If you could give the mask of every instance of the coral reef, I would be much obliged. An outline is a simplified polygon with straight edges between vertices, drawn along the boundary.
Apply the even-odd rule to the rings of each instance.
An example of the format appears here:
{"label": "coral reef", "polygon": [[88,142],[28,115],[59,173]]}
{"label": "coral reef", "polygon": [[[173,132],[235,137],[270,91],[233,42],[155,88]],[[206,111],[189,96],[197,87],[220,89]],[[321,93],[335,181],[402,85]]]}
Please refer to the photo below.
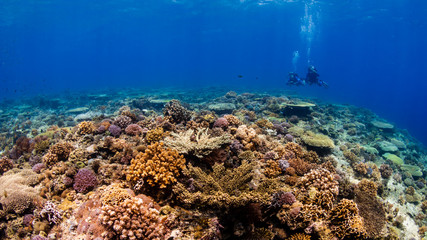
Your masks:
{"label": "coral reef", "polygon": [[125,90],[107,94],[88,94],[73,98],[73,104],[63,96],[57,98],[54,116],[52,110],[23,99],[30,107],[17,102],[6,108],[0,103],[0,141],[0,238],[13,239],[283,239],[349,240],[354,239],[424,239],[427,232],[427,180],[426,176],[427,150],[405,131],[390,125],[368,110],[347,105],[312,103],[307,99],[297,99],[282,92],[276,94],[209,91],[148,91],[140,92]]}
{"label": "coral reef", "polygon": [[172,137],[164,139],[164,142],[166,146],[176,150],[182,154],[191,154],[197,157],[201,158],[210,154],[214,150],[219,148],[223,145],[231,142],[230,136],[226,134],[218,137],[211,137],[208,133],[208,129],[198,129],[196,133],[191,129],[186,131],[178,134],[172,132]]}
{"label": "coral reef", "polygon": [[164,188],[176,182],[176,178],[180,173],[181,170],[185,168],[185,160],[176,150],[166,149],[163,148],[163,143],[155,143],[148,146],[144,153],[139,153],[131,162],[126,174],[126,179],[134,184],[147,184],[151,187],[157,187]]}

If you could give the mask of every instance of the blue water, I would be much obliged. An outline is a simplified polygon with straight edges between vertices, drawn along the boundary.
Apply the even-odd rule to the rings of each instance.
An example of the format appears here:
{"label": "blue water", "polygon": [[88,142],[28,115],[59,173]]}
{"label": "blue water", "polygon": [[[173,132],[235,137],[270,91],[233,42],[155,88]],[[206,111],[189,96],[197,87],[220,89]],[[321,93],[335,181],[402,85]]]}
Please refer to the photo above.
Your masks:
{"label": "blue water", "polygon": [[[69,90],[74,91],[109,88],[158,87],[191,87],[214,86],[289,89],[308,95],[339,103],[346,103],[368,108],[400,127],[408,129],[411,134],[427,145],[427,73],[427,1],[421,0],[300,1],[245,0],[235,1],[133,0],[114,1],[62,0],[0,0],[0,93],[2,98],[15,98],[40,94],[46,94]],[[296,70],[301,76],[305,75],[308,64],[316,66],[322,79],[330,85],[329,89],[314,87],[290,87],[285,85],[288,72]],[[300,58],[292,58],[297,50]]]}

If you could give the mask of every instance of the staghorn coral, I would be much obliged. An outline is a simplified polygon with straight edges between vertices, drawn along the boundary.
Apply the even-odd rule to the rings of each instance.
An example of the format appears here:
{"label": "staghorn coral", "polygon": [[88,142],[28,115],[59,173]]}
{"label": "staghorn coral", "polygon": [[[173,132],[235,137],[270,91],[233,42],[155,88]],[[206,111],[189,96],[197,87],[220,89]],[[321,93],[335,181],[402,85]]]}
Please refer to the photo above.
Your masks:
{"label": "staghorn coral", "polygon": [[126,173],[126,179],[134,184],[143,184],[147,183],[150,187],[157,187],[164,188],[176,182],[176,177],[180,174],[180,170],[185,169],[185,159],[176,150],[166,149],[163,148],[163,143],[155,143],[148,146],[144,153],[139,153],[132,161]]}
{"label": "staghorn coral", "polygon": [[78,129],[77,133],[81,135],[90,134],[94,132],[95,131],[95,127],[93,123],[94,122],[88,121],[84,121],[78,124]]}
{"label": "staghorn coral", "polygon": [[171,121],[176,124],[180,123],[184,123],[190,120],[191,118],[191,112],[181,105],[180,101],[174,99],[168,102],[163,109],[163,113],[165,117],[170,117]]}
{"label": "staghorn coral", "polygon": [[99,217],[103,225],[107,226],[109,231],[103,235],[109,239],[117,238],[133,240],[138,239],[158,240],[167,238],[169,230],[163,225],[163,218],[160,217],[158,210],[150,206],[152,204],[146,203],[143,199],[136,197],[131,197],[112,205],[107,204],[102,206],[102,211]]}
{"label": "staghorn coral", "polygon": [[196,134],[192,128],[186,131],[178,134],[176,133],[171,133],[172,137],[166,138],[164,142],[166,146],[176,150],[180,153],[185,154],[191,154],[199,158],[209,155],[213,150],[218,149],[223,145],[231,143],[230,137],[227,133],[218,137],[211,137],[208,133],[208,129],[198,129]]}
{"label": "staghorn coral", "polygon": [[13,168],[13,164],[12,160],[9,159],[9,158],[5,156],[0,159],[0,175],[1,175],[9,170]]}
{"label": "staghorn coral", "polygon": [[190,164],[187,169],[183,170],[184,175],[191,179],[189,187],[179,182],[174,186],[173,190],[180,200],[187,204],[201,204],[205,206],[210,206],[218,208],[226,208],[243,206],[249,203],[254,202],[268,204],[270,201],[270,194],[268,190],[259,188],[258,191],[249,189],[249,183],[255,180],[257,176],[256,162],[247,163],[247,161],[243,161],[242,165],[233,169],[226,169],[223,164],[217,164],[213,166],[213,172],[209,173],[206,173],[198,167],[194,167]]}

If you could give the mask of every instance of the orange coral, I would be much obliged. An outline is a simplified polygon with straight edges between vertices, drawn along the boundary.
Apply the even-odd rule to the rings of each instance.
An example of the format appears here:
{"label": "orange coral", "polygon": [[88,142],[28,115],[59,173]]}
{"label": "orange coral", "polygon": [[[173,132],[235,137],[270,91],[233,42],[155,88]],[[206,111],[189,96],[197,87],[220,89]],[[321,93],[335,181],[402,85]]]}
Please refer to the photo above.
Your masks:
{"label": "orange coral", "polygon": [[289,240],[310,240],[311,238],[311,236],[303,233],[295,233],[297,234],[292,234],[294,235],[290,236]]}
{"label": "orange coral", "polygon": [[340,239],[348,238],[349,239],[364,239],[366,235],[366,231],[364,227],[363,219],[359,215],[359,211],[356,204],[351,200],[346,199],[342,199],[331,211],[329,219],[330,220],[331,228],[335,235]]}
{"label": "orange coral", "polygon": [[163,149],[163,143],[155,143],[148,146],[144,153],[140,153],[132,160],[127,172],[127,180],[135,184],[147,183],[150,187],[156,187],[165,188],[176,181],[175,177],[179,175],[180,171],[185,168],[185,158],[175,150],[167,149]]}

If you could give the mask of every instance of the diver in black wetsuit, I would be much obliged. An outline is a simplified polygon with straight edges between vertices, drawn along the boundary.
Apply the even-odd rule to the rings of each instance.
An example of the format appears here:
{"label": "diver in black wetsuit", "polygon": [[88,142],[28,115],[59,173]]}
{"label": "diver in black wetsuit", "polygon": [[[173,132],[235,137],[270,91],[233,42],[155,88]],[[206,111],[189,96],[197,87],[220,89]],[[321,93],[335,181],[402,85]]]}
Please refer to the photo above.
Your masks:
{"label": "diver in black wetsuit", "polygon": [[316,84],[322,87],[328,87],[327,83],[319,79],[319,75],[317,72],[317,71],[314,66],[310,66],[309,65],[307,74],[305,80],[300,78],[296,73],[292,73],[294,72],[289,73],[289,81],[288,79],[287,85],[292,85],[299,86],[307,84],[305,83],[312,85],[312,84]]}

